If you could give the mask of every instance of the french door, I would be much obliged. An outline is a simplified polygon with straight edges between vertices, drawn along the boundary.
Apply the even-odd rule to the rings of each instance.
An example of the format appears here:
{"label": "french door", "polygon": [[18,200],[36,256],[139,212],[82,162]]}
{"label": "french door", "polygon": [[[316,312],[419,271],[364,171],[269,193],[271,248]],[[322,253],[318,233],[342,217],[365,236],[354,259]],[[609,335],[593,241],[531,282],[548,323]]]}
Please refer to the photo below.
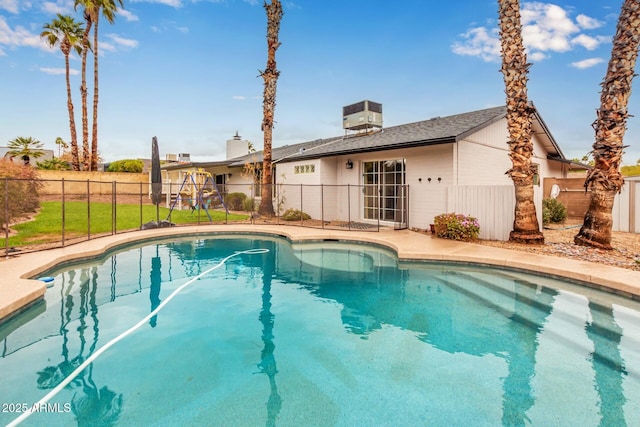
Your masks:
{"label": "french door", "polygon": [[364,187],[363,208],[364,219],[387,221],[399,223],[404,223],[406,216],[406,194],[405,179],[406,159],[396,159],[394,160],[376,161],[362,162]]}

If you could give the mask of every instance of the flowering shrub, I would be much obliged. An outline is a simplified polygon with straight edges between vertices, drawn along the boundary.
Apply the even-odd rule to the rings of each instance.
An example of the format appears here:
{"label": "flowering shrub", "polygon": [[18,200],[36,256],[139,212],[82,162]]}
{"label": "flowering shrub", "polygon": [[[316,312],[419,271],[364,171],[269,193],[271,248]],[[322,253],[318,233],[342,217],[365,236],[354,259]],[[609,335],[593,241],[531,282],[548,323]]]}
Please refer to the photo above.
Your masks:
{"label": "flowering shrub", "polygon": [[434,218],[434,222],[436,234],[437,237],[455,240],[465,240],[465,241],[477,239],[480,231],[479,221],[473,217],[460,214],[450,213],[438,215]]}

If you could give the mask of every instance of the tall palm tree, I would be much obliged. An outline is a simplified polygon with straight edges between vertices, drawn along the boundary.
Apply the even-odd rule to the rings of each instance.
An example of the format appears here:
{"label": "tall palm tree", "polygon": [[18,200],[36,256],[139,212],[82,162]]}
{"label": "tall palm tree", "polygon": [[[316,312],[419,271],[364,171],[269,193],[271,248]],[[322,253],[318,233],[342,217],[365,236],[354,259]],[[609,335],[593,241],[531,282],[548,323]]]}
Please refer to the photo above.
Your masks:
{"label": "tall palm tree", "polygon": [[280,26],[280,22],[283,15],[282,3],[278,0],[272,0],[270,4],[265,1],[264,5],[267,16],[267,35],[268,55],[266,69],[260,73],[264,81],[263,112],[262,130],[264,134],[263,165],[261,196],[261,202],[257,212],[264,215],[273,216],[274,212],[272,197],[272,132],[274,120],[274,114],[276,102],[276,92],[277,80],[280,73],[276,67],[275,54],[280,45],[278,38]]}
{"label": "tall palm tree", "polygon": [[43,155],[42,149],[43,145],[40,141],[32,137],[18,137],[8,142],[8,149],[9,147],[8,154],[13,156],[20,157],[23,161],[25,165],[30,165],[30,157],[37,158]]}
{"label": "tall palm tree", "polygon": [[88,92],[86,78],[87,56],[90,49],[91,51],[90,33],[93,23],[91,11],[95,8],[95,0],[75,0],[74,8],[76,8],[80,5],[84,7],[83,15],[86,25],[83,33],[82,42],[81,75],[81,87],[80,87],[82,106],[82,161],[84,170],[89,170],[90,162],[88,123],[88,117],[87,100]]}
{"label": "tall palm tree", "polygon": [[584,184],[591,192],[590,203],[580,231],[574,238],[575,244],[611,250],[612,212],[615,195],[621,191],[624,181],[620,168],[623,152],[623,139],[626,129],[626,121],[629,116],[627,109],[640,42],[640,8],[637,0],[625,0],[622,6],[607,71],[603,82],[599,109],[593,126],[595,130],[595,141],[593,148],[594,167],[588,174]]}
{"label": "tall palm tree", "polygon": [[97,170],[98,157],[98,100],[99,102],[98,89],[99,85],[98,80],[98,32],[100,13],[109,23],[113,24],[119,4],[122,9],[124,7],[123,0],[94,0],[95,7],[92,9],[95,13],[92,18],[94,25],[93,55],[94,57],[94,84],[93,103],[92,134],[90,170]]}
{"label": "tall palm tree", "polygon": [[50,23],[44,25],[41,35],[51,47],[58,45],[64,56],[65,60],[65,68],[67,95],[67,105],[68,109],[71,138],[71,144],[72,166],[73,170],[79,170],[79,166],[78,145],[74,111],[70,82],[70,67],[69,58],[72,49],[81,55],[82,47],[81,43],[83,32],[82,24],[77,22],[72,16],[58,14],[56,18]]}
{"label": "tall palm tree", "polygon": [[[59,156],[57,157],[61,157],[64,151],[65,152],[68,147],[69,149],[69,145],[65,142],[63,138],[59,137],[57,137],[55,141],[55,143],[59,148]],[[71,89],[69,88],[68,88],[69,90]]]}
{"label": "tall palm tree", "polygon": [[532,116],[533,110],[527,99],[527,75],[530,65],[526,61],[526,55],[522,39],[519,0],[498,0],[502,61],[501,71],[504,77],[507,109],[507,123],[509,135],[509,155],[513,167],[506,172],[514,182],[516,199],[513,229],[510,234],[509,240],[513,242],[539,244],[544,243],[544,237],[539,227],[534,200],[533,179],[535,171],[531,161],[533,153],[533,145],[531,139]]}

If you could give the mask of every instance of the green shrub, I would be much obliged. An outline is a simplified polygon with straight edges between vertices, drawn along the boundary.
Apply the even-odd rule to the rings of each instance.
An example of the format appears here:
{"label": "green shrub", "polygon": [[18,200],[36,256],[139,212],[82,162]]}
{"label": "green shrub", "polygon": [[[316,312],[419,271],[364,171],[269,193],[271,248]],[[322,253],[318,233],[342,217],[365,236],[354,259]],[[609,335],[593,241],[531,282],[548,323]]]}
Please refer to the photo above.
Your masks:
{"label": "green shrub", "polygon": [[[0,229],[7,222],[12,222],[14,219],[36,211],[40,207],[38,192],[43,185],[37,174],[37,171],[33,168],[9,161],[0,159]],[[8,218],[6,217],[5,212],[8,212]],[[5,203],[8,197],[8,204]],[[9,181],[4,179],[9,177]]]}
{"label": "green shrub", "polygon": [[543,199],[543,224],[554,223],[559,223],[564,221],[567,217],[567,210],[565,206],[559,200],[551,198]]}
{"label": "green shrub", "polygon": [[282,214],[281,218],[286,221],[304,220],[308,220],[312,218],[307,214],[299,210],[295,209],[292,208],[287,210]]}
{"label": "green shrub", "polygon": [[111,163],[107,169],[107,172],[117,172],[138,173],[142,173],[144,165],[142,160],[132,159],[127,159],[125,160],[119,160]]}
{"label": "green shrub", "polygon": [[228,209],[236,211],[242,211],[244,206],[244,202],[247,198],[247,195],[241,192],[234,192],[232,193],[228,193],[225,197],[225,204]]}
{"label": "green shrub", "polygon": [[253,198],[246,198],[243,202],[243,209],[244,211],[253,212],[255,209],[255,202]]}
{"label": "green shrub", "polygon": [[460,214],[450,213],[438,215],[434,219],[434,224],[437,237],[455,240],[462,240],[467,241],[477,239],[480,231],[480,227],[476,218]]}
{"label": "green shrub", "polygon": [[70,170],[72,169],[69,162],[61,160],[60,158],[51,158],[53,159],[45,160],[42,162],[37,162],[37,169],[46,170]]}

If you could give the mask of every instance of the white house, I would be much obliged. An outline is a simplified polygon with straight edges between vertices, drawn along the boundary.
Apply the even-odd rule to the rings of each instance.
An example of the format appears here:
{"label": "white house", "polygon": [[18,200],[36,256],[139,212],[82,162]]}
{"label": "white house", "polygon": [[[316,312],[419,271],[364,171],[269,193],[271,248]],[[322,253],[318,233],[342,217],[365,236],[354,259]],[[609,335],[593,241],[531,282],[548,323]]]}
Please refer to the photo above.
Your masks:
{"label": "white house", "polygon": [[[505,173],[511,167],[507,142],[506,106],[496,107],[385,128],[360,126],[360,132],[347,132],[343,135],[274,148],[272,154],[274,165],[274,196],[279,208],[300,207],[314,219],[372,222],[398,227],[407,226],[428,229],[434,217],[442,213],[456,211],[456,206],[470,206],[464,213],[479,217],[484,238],[501,238],[512,229],[514,198],[513,182]],[[534,163],[538,170],[535,188],[535,195],[539,216],[542,209],[542,181],[544,177],[565,177],[571,162],[566,159],[538,112],[534,107],[533,124]],[[262,152],[256,152],[234,157],[221,162],[184,164],[163,167],[169,171],[200,168],[215,175],[217,183],[226,185],[227,191],[243,191],[251,196],[250,179],[244,171],[249,163],[261,164]],[[247,143],[237,135],[227,143],[235,153],[246,152]],[[475,205],[467,204],[472,197],[480,198]],[[495,227],[504,229],[497,234],[488,230]],[[464,205],[455,201],[463,193]],[[474,212],[491,207],[489,212]]]}

